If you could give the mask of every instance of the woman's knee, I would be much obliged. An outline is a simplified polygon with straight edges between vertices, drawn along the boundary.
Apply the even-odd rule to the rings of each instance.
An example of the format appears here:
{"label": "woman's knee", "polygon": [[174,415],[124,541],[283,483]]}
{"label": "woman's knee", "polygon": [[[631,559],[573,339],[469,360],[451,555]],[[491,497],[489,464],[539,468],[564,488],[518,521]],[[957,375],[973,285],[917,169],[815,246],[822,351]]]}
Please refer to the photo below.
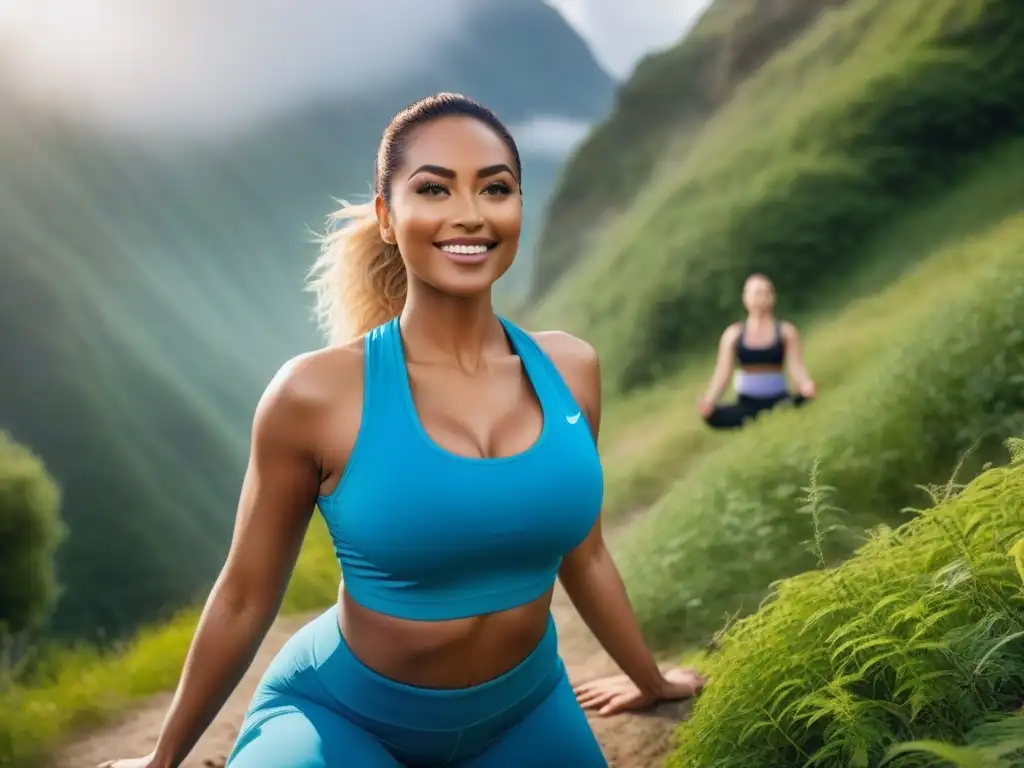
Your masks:
{"label": "woman's knee", "polygon": [[718,406],[707,415],[703,417],[704,422],[709,428],[721,430],[735,429],[741,427],[744,421],[744,416],[739,410],[737,406]]}
{"label": "woman's knee", "polygon": [[401,768],[401,766],[375,738],[342,716],[311,703],[301,703],[254,721],[251,725],[244,726],[225,768],[330,768],[337,765],[357,765],[369,768]]}

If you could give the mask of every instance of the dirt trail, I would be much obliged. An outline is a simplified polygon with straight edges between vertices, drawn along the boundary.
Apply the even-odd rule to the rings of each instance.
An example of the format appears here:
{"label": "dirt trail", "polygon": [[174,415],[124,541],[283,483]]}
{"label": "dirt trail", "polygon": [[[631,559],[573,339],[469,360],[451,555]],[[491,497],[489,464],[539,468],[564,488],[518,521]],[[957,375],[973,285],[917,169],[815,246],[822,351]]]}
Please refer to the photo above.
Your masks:
{"label": "dirt trail", "polygon": [[[650,713],[609,717],[590,716],[592,725],[612,768],[656,768],[671,749],[673,728],[689,713],[689,702],[665,705]],[[112,726],[89,735],[70,745],[51,764],[51,768],[92,768],[107,758],[146,755],[154,744],[171,696],[166,694],[155,697]],[[281,646],[309,617],[280,618],[271,629],[247,674],[184,764],[184,768],[221,768],[233,744],[246,708],[263,671]],[[558,628],[560,652],[567,666],[570,678],[574,683],[619,672],[585,626],[559,585],[556,589],[552,610]]]}

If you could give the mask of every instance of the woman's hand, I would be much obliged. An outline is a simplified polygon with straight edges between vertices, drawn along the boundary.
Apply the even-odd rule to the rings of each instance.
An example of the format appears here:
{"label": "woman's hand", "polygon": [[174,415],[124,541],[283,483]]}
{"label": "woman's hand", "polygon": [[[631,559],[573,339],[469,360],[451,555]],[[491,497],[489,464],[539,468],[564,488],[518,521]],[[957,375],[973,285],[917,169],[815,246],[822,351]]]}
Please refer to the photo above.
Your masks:
{"label": "woman's hand", "polygon": [[705,680],[696,670],[689,668],[674,668],[664,673],[664,684],[662,690],[656,693],[643,693],[628,676],[620,674],[603,678],[579,685],[574,688],[578,703],[586,710],[597,710],[598,714],[604,716],[643,709],[664,701],[680,700],[696,695],[704,686]]}
{"label": "woman's hand", "polygon": [[804,397],[808,399],[812,399],[816,397],[817,393],[816,383],[811,379],[807,379],[800,382],[798,386],[798,392]]}
{"label": "woman's hand", "polygon": [[705,395],[698,400],[697,407],[698,412],[702,418],[706,418],[711,415],[715,408],[715,402],[710,398]]}

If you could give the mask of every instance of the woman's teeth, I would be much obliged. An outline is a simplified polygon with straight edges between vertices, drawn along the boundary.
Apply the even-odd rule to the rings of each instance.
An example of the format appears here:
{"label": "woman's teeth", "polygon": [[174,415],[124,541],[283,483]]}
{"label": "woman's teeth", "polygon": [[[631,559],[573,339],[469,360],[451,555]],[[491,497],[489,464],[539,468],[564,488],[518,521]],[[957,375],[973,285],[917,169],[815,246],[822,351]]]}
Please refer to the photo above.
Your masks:
{"label": "woman's teeth", "polygon": [[439,248],[446,252],[459,255],[478,255],[487,252],[490,248],[486,245],[443,245]]}

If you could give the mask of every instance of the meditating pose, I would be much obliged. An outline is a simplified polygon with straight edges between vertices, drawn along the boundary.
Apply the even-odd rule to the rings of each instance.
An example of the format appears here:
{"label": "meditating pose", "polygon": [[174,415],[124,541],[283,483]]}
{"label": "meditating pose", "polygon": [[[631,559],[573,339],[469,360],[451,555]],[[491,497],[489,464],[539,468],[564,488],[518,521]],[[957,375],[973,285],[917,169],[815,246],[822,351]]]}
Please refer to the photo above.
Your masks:
{"label": "meditating pose", "polygon": [[[408,107],[392,120],[379,145],[372,203],[341,209],[311,276],[321,318],[332,334],[331,346],[288,361],[273,380],[256,408],[249,459],[229,555],[202,614],[178,688],[152,755],[106,764],[118,768],[163,768],[180,765],[241,678],[274,618],[315,506],[330,532],[343,575],[339,601],[286,642],[261,679],[228,762],[229,768],[394,768],[398,766],[460,766],[464,768],[594,768],[607,765],[583,709],[611,714],[693,695],[704,683],[696,671],[659,668],[646,645],[601,532],[602,468],[596,448],[601,409],[599,365],[592,346],[563,332],[528,333],[494,312],[491,288],[515,260],[522,220],[520,157],[510,134],[491,111],[460,95],[438,94]],[[625,674],[572,687],[560,657],[550,608],[556,576],[583,619]]]}
{"label": "meditating pose", "polygon": [[[747,321],[731,324],[721,336],[716,366],[708,388],[698,404],[699,413],[710,427],[722,429],[738,429],[760,413],[784,403],[799,407],[816,395],[816,385],[808,374],[803,361],[798,331],[792,323],[777,320],[774,315],[775,291],[772,282],[763,274],[753,274],[747,278],[743,290],[743,301],[748,313]],[[738,398],[734,403],[722,404],[718,402],[737,364],[734,386]],[[796,392],[791,394],[787,381],[787,369],[795,384]]]}

